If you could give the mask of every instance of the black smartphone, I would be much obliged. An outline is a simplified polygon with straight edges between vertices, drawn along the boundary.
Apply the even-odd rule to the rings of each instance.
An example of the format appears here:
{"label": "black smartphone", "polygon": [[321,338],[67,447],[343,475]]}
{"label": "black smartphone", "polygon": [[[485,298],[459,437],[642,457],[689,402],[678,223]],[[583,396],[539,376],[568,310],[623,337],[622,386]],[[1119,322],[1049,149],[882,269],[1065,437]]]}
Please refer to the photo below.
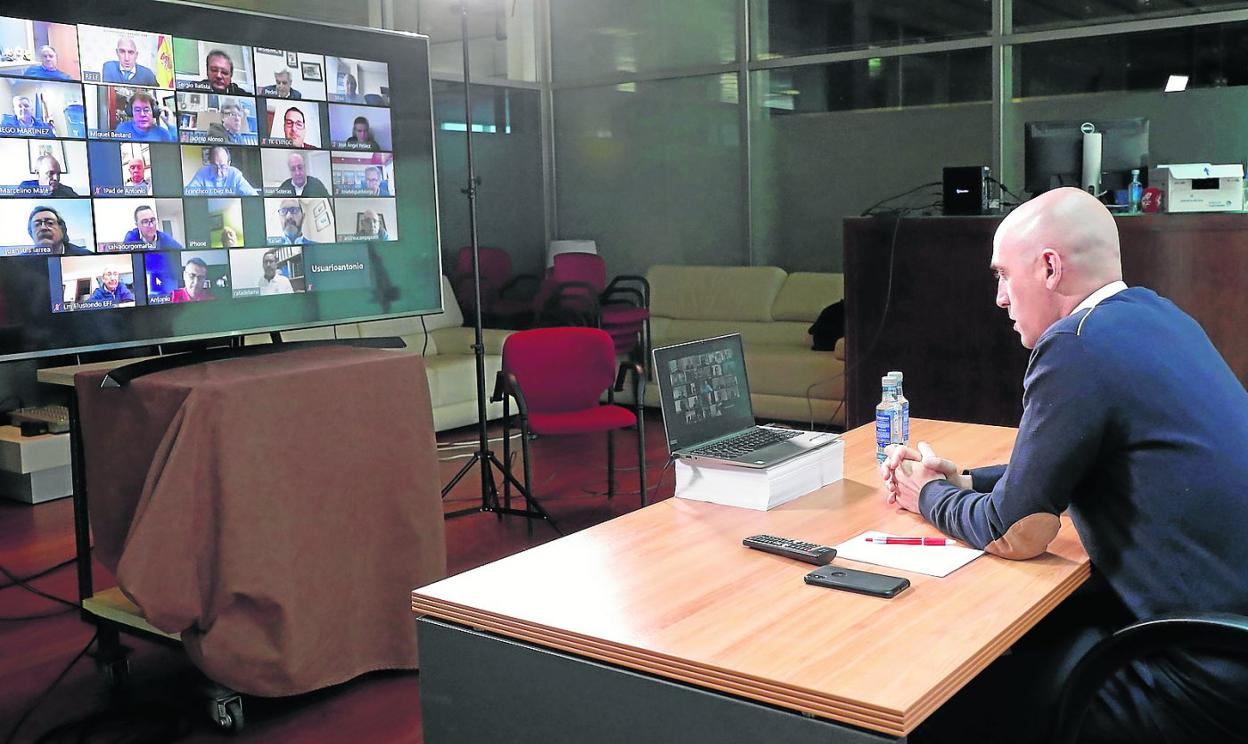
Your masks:
{"label": "black smartphone", "polygon": [[806,583],[824,587],[837,589],[880,597],[891,598],[910,586],[909,580],[905,578],[867,572],[827,564],[805,575],[804,579]]}

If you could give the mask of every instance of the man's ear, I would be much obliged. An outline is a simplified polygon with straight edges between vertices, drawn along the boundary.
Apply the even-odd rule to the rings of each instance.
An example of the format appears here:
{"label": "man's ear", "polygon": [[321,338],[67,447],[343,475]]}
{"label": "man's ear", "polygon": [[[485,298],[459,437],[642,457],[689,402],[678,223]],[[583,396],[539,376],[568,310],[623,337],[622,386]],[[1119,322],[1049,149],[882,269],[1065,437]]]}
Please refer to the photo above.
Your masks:
{"label": "man's ear", "polygon": [[1045,248],[1041,254],[1041,260],[1043,268],[1045,272],[1045,285],[1049,290],[1053,290],[1060,285],[1063,269],[1062,258],[1060,254],[1053,250]]}

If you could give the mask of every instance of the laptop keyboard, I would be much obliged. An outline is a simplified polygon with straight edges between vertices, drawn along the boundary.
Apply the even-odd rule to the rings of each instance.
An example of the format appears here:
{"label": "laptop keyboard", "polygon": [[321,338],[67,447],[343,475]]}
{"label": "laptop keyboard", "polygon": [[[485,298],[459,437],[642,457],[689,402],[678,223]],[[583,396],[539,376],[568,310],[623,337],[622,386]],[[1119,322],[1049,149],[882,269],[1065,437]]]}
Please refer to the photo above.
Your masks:
{"label": "laptop keyboard", "polygon": [[801,430],[775,429],[756,427],[756,428],[731,438],[690,450],[690,454],[727,459],[733,459],[758,450],[764,447],[791,439],[805,433]]}

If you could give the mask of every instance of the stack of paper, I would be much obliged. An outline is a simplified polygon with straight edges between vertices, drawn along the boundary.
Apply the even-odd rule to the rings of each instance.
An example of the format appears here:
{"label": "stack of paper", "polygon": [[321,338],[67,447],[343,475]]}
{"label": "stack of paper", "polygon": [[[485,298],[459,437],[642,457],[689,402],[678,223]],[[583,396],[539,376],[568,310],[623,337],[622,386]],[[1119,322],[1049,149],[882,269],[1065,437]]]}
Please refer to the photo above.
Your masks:
{"label": "stack of paper", "polygon": [[697,461],[677,460],[675,467],[676,477],[675,495],[682,498],[758,510],[767,510],[841,479],[843,470],[844,443],[840,440],[766,469],[703,463]]}
{"label": "stack of paper", "polygon": [[836,546],[836,560],[851,560],[939,577],[945,576],[983,554],[982,550],[958,546],[936,546],[881,544],[868,542],[867,538],[898,537],[883,532],[869,531]]}

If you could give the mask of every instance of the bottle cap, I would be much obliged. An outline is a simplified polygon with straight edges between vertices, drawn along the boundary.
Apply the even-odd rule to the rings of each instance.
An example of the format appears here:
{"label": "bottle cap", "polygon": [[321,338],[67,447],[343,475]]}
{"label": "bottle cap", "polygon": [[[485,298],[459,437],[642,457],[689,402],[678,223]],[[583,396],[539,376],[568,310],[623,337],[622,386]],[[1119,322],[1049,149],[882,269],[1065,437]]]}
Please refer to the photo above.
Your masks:
{"label": "bottle cap", "polygon": [[904,380],[904,374],[900,371],[891,371],[887,372],[888,376],[893,377],[900,385]]}
{"label": "bottle cap", "polygon": [[891,375],[882,376],[882,386],[886,388],[891,387],[895,387],[896,383],[895,379]]}

